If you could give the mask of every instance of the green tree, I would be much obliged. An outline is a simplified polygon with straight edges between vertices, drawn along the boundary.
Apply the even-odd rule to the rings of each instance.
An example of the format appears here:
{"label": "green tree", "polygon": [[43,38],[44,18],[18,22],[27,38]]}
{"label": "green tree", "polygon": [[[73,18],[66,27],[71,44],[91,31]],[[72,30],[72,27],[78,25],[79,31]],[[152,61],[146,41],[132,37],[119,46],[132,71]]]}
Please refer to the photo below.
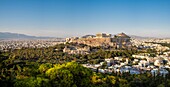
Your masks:
{"label": "green tree", "polygon": [[15,85],[14,83],[14,87],[51,87],[51,86],[48,79],[37,77],[38,78],[31,77],[29,78],[16,80]]}
{"label": "green tree", "polygon": [[57,86],[69,86],[76,85],[78,87],[85,87],[89,86],[90,82],[91,84],[90,76],[92,75],[92,71],[87,68],[84,67],[80,65],[75,62],[68,62],[68,63],[60,65],[58,64],[54,66],[55,67],[49,69],[46,71],[46,75],[54,82],[52,83],[57,83]]}
{"label": "green tree", "polygon": [[48,69],[52,68],[52,64],[48,63],[44,64],[41,64],[38,69],[41,73],[45,73]]}

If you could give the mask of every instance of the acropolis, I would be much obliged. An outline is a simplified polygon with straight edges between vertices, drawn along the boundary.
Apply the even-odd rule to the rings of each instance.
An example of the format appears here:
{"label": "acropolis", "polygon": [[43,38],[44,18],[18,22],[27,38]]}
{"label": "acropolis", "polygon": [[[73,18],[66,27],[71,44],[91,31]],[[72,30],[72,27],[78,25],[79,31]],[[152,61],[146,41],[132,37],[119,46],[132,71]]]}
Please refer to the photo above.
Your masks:
{"label": "acropolis", "polygon": [[87,45],[96,47],[97,46],[110,46],[118,48],[124,48],[131,47],[131,44],[130,39],[132,38],[124,33],[121,33],[114,35],[103,33],[99,33],[95,35],[90,35],[86,37],[78,37],[66,38],[66,42],[71,43],[78,43],[85,44]]}

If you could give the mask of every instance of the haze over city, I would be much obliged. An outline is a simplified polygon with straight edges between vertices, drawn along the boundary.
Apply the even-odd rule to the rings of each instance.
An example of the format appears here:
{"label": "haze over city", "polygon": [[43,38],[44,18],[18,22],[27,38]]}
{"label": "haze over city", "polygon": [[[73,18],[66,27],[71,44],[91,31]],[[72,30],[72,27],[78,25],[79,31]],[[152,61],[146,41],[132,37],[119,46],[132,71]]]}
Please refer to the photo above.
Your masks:
{"label": "haze over city", "polygon": [[80,36],[88,34],[93,34],[102,32],[114,34],[120,32],[124,32],[130,35],[134,35],[154,37],[170,37],[169,33],[170,25],[170,0],[0,0],[0,32],[8,32],[19,33],[37,36],[44,36],[61,37]]}

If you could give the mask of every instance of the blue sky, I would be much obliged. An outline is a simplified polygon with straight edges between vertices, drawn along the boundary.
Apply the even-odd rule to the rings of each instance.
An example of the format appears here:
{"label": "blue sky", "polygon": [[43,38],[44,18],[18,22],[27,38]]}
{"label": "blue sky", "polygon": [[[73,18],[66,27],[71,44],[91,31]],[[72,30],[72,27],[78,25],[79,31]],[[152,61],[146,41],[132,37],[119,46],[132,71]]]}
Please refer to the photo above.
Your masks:
{"label": "blue sky", "polygon": [[161,37],[170,37],[170,0],[0,0],[0,32],[12,32],[38,36],[48,36],[61,37],[80,36],[88,34],[93,34],[102,32],[107,33],[116,34],[122,32],[132,35],[146,36]]}

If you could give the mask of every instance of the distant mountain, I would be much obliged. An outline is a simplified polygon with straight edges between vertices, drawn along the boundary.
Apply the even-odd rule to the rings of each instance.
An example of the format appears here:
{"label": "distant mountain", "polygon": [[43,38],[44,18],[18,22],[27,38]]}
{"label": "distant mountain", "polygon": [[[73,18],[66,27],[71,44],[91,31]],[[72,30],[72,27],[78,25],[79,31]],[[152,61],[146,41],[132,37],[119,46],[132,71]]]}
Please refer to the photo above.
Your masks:
{"label": "distant mountain", "polygon": [[82,38],[93,37],[95,37],[95,35],[86,35],[82,36]]}
{"label": "distant mountain", "polygon": [[15,33],[5,32],[0,32],[0,39],[43,39],[54,38],[52,37],[41,37],[33,36],[22,34]]}
{"label": "distant mountain", "polygon": [[132,38],[143,39],[156,39],[156,37],[146,37],[133,35],[128,35]]}
{"label": "distant mountain", "polygon": [[[127,35],[131,37],[131,38],[140,39],[156,39],[156,37],[146,37],[134,35]],[[82,36],[82,38],[93,37],[95,37],[95,35],[86,35]],[[113,37],[117,34],[112,34],[112,38]]]}

